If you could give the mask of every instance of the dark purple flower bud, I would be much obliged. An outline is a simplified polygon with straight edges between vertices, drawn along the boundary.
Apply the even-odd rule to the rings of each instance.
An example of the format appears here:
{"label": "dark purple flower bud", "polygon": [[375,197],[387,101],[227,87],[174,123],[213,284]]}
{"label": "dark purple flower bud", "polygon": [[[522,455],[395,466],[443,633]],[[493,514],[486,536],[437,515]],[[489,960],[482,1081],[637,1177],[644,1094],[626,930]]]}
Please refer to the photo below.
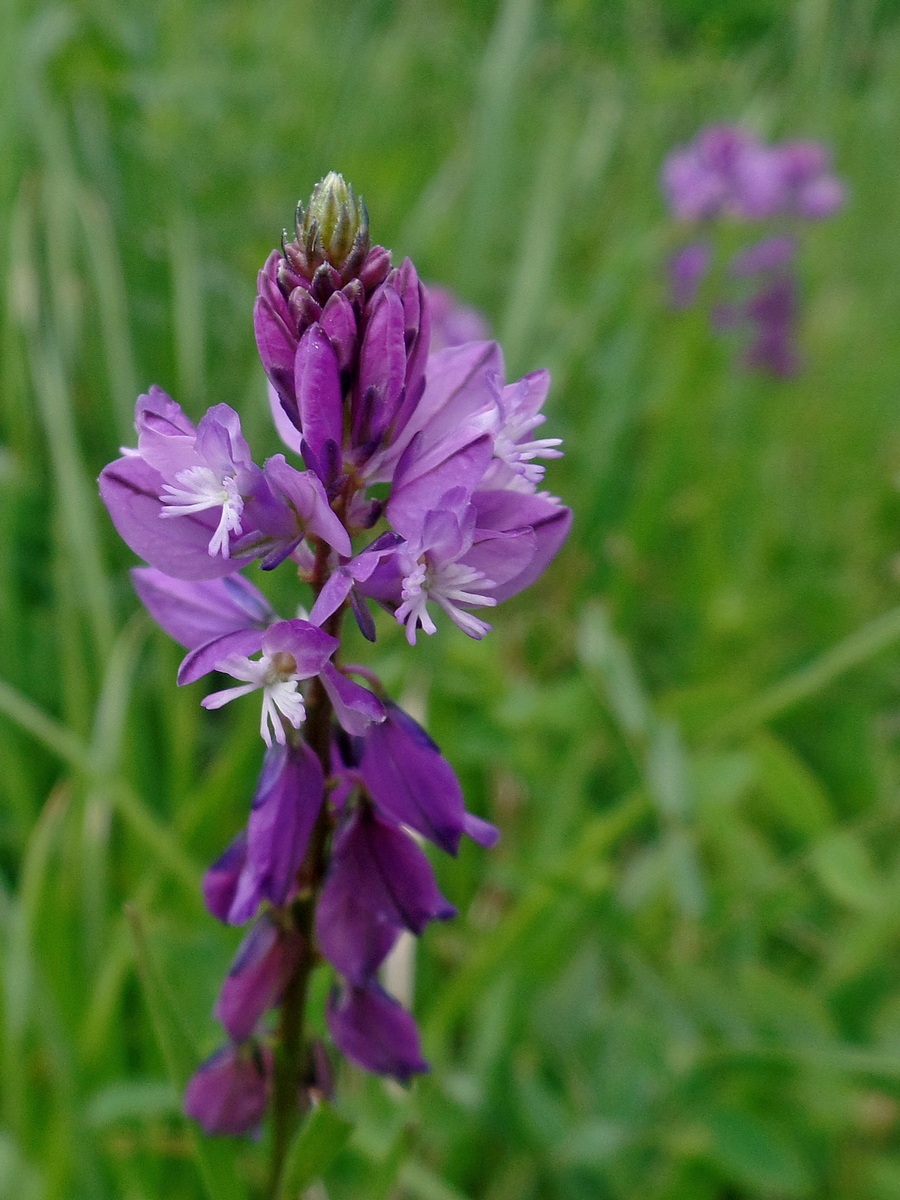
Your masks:
{"label": "dark purple flower bud", "polygon": [[260,1018],[268,1011],[279,1004],[285,988],[296,968],[302,954],[304,942],[299,932],[281,929],[269,913],[263,913],[244,938],[223,984],[212,1015],[220,1021],[234,1041],[243,1041],[252,1035]]}
{"label": "dark purple flower bud", "polygon": [[405,319],[402,301],[396,289],[396,273],[392,273],[382,287],[378,289],[369,305],[365,332],[360,349],[359,368],[352,404],[352,433],[354,446],[367,448],[376,446],[394,416],[404,387],[406,370]]}
{"label": "dark purple flower bud", "polygon": [[[327,337],[335,354],[339,369],[342,373],[347,372],[353,367],[356,361],[358,335],[357,330],[357,313],[344,291],[333,293],[327,303],[321,317],[321,328]],[[340,433],[337,438],[340,444]]]}
{"label": "dark purple flower bud", "polygon": [[321,1040],[317,1038],[312,1041],[310,1068],[307,1085],[314,1101],[324,1099],[329,1101],[333,1099],[334,1091],[334,1074],[330,1058],[327,1049]]}
{"label": "dark purple flower bud", "polygon": [[430,350],[432,354],[449,347],[477,341],[486,341],[490,336],[490,329],[486,318],[476,309],[462,304],[450,290],[436,285],[428,285],[431,323],[431,335]]}
{"label": "dark purple flower bud", "polygon": [[399,1003],[374,983],[364,988],[346,987],[339,993],[333,992],[329,999],[326,1015],[329,1030],[339,1050],[352,1062],[370,1072],[392,1076],[405,1084],[413,1074],[428,1072],[429,1066],[422,1057],[418,1033],[414,1019]]}
{"label": "dark purple flower bud", "polygon": [[202,885],[205,904],[210,913],[224,923],[228,921],[229,913],[233,904],[239,880],[246,864],[247,852],[247,833],[243,829],[232,841],[223,853],[204,874]]}
{"label": "dark purple flower bud", "polygon": [[295,360],[295,379],[296,413],[288,411],[318,461],[326,442],[330,440],[339,450],[343,439],[343,403],[339,364],[331,341],[318,323],[308,326],[300,341]]}
{"label": "dark purple flower bud", "polygon": [[253,1045],[237,1046],[230,1045],[222,1048],[201,1064],[188,1083],[184,1098],[184,1113],[198,1122],[208,1135],[241,1135],[253,1131],[262,1120],[266,1107],[273,1067],[271,1052],[266,1048]]}
{"label": "dark purple flower bud", "polygon": [[695,242],[684,247],[671,257],[668,264],[670,289],[669,293],[671,306],[678,310],[687,309],[695,303],[700,285],[708,272],[711,261],[711,248],[707,242]]}
{"label": "dark purple flower bud", "polygon": [[365,746],[359,770],[378,811],[391,821],[405,825],[426,837],[452,856],[457,853],[461,836],[465,831],[481,844],[489,847],[495,843],[500,833],[491,826],[483,830],[480,824],[469,827],[461,788],[452,768],[428,734],[407,714],[392,703],[387,703],[387,719],[382,724],[371,726],[365,738]]}
{"label": "dark purple flower bud", "polygon": [[261,900],[267,900],[275,907],[285,905],[295,888],[297,873],[303,861],[310,836],[324,798],[324,776],[317,756],[304,742],[294,746],[273,746],[267,753],[253,803],[247,831],[247,856],[227,918],[230,924],[243,924],[254,916]]}
{"label": "dark purple flower bud", "polygon": [[321,951],[346,978],[360,986],[371,978],[388,953],[402,927],[420,936],[430,921],[452,918],[457,911],[440,895],[428,860],[408,834],[364,808],[358,808],[335,838],[329,871],[316,913],[316,934]]}

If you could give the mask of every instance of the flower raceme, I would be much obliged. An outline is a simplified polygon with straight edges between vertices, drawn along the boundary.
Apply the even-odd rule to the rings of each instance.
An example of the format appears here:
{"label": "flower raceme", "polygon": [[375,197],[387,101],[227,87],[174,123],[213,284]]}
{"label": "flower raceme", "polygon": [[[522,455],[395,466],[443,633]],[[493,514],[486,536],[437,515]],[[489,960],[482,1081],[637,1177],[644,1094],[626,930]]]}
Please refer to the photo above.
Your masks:
{"label": "flower raceme", "polygon": [[675,149],[663,164],[661,184],[670,212],[679,224],[703,227],[704,236],[682,245],[669,260],[670,301],[674,309],[692,308],[714,263],[714,248],[709,236],[715,223],[764,226],[764,236],[734,253],[726,265],[725,283],[730,299],[714,306],[710,323],[717,332],[737,330],[746,334],[742,360],[746,366],[784,377],[796,374],[800,360],[796,347],[799,313],[798,290],[793,271],[803,224],[833,216],[847,200],[844,185],[833,173],[828,151],[818,142],[798,140],[767,146],[744,129],[718,124],[702,130],[689,145]]}
{"label": "flower raceme", "polygon": [[[420,936],[431,922],[453,917],[417,837],[454,856],[464,835],[489,848],[499,835],[492,825],[467,811],[454,770],[421,726],[389,700],[372,672],[340,661],[342,620],[350,612],[368,639],[376,639],[375,610],[386,610],[403,629],[408,643],[436,632],[443,615],[474,639],[490,632],[485,614],[532,583],[556,555],[570,528],[571,511],[540,487],[547,461],[559,456],[559,439],[537,436],[550,380],[545,370],[507,384],[501,348],[493,341],[462,339],[485,328],[472,310],[456,310],[446,293],[439,293],[440,333],[432,341],[431,299],[409,259],[394,268],[389,251],[370,244],[366,207],[339,175],[330,174],[317,185],[307,208],[298,207],[295,237],[269,256],[259,276],[254,325],[274,422],[287,451],[256,465],[234,410],[218,403],[194,426],[176,402],[155,386],[136,403],[137,444],[102,471],[99,487],[116,529],[147,565],[132,570],[133,586],[155,621],[186,649],[177,682],[186,685],[216,672],[236,682],[209,693],[201,703],[212,710],[258,693],[265,757],[246,823],[204,876],[205,905],[222,922],[250,926],[213,1010],[229,1041],[198,1069],[186,1092],[185,1109],[211,1134],[254,1130],[268,1108],[284,1130],[330,1074],[320,1045],[278,1030],[303,1027],[302,1012],[276,1029],[269,1014],[299,1001],[308,973],[324,958],[337,974],[325,1017],[334,1044],[352,1063],[405,1081],[426,1068],[414,1019],[379,983],[379,971],[403,930]],[[241,571],[256,560],[264,572],[288,563],[313,596],[309,614],[283,620]]]}

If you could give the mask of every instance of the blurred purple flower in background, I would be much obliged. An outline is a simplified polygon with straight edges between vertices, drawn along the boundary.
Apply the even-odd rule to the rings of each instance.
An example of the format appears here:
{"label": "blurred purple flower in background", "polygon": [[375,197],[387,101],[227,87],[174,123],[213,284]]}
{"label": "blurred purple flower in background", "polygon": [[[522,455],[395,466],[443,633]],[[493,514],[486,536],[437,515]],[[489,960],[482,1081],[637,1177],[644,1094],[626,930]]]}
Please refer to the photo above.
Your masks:
{"label": "blurred purple flower in background", "polygon": [[711,275],[715,257],[713,234],[716,223],[768,226],[764,236],[733,254],[719,283],[726,294],[714,303],[710,316],[714,330],[740,332],[746,342],[740,358],[746,366],[784,377],[795,374],[800,364],[797,346],[799,299],[794,268],[802,222],[825,219],[836,213],[846,202],[846,188],[833,172],[829,152],[818,142],[803,139],[770,146],[738,127],[720,125],[703,129],[689,145],[675,149],[662,165],[661,186],[671,214],[679,224],[703,228],[705,237],[693,239],[671,255],[668,266],[670,304],[681,311],[697,304],[704,281]]}

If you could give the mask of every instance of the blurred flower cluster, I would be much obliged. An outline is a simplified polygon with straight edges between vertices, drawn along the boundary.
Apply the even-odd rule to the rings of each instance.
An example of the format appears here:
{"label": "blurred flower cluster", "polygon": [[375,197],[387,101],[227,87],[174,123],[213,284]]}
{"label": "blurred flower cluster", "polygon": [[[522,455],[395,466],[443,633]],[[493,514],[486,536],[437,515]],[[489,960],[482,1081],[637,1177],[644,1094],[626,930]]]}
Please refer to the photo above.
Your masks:
{"label": "blurred flower cluster", "polygon": [[[325,1015],[332,1040],[351,1062],[402,1081],[426,1069],[413,1017],[380,985],[379,970],[404,929],[419,936],[430,922],[453,916],[418,840],[424,838],[454,856],[464,835],[491,847],[498,830],[467,811],[455,772],[423,729],[391,700],[373,672],[340,659],[342,619],[351,612],[365,638],[376,640],[373,603],[394,617],[413,646],[420,632],[434,634],[439,610],[473,639],[491,630],[484,613],[532,583],[552,559],[568,533],[572,513],[540,486],[546,459],[559,456],[558,439],[536,437],[550,380],[544,370],[507,385],[500,346],[484,339],[482,319],[441,291],[431,297],[408,259],[393,268],[389,251],[370,244],[366,209],[339,175],[331,174],[317,185],[307,209],[297,208],[296,236],[270,255],[260,273],[254,324],[274,421],[287,450],[257,466],[232,408],[218,403],[196,425],[157,387],[136,402],[137,445],[102,471],[99,489],[121,537],[150,565],[133,570],[134,587],[156,622],[188,650],[177,675],[182,686],[217,672],[235,682],[204,697],[203,706],[213,710],[254,692],[260,695],[264,762],[246,823],[204,877],[208,911],[225,923],[250,926],[219,994],[214,1013],[229,1040],[197,1070],[187,1089],[185,1108],[210,1133],[242,1133],[257,1127],[273,1094],[303,1107],[308,1096],[330,1092],[330,1072],[326,1049],[302,1031],[307,976],[324,957],[337,973]],[[309,589],[312,605],[283,620],[241,571],[255,560],[265,572],[286,564]],[[267,1016],[282,1007],[277,1027]]]}
{"label": "blurred flower cluster", "polygon": [[662,167],[662,189],[671,214],[680,225],[692,226],[692,237],[673,254],[669,262],[670,301],[677,310],[691,307],[697,302],[703,282],[711,274],[716,259],[712,231],[715,225],[753,226],[764,231],[732,252],[724,267],[723,295],[711,307],[712,326],[719,331],[736,330],[744,335],[743,363],[785,377],[796,372],[799,362],[797,348],[798,292],[794,269],[802,224],[832,216],[845,202],[845,187],[832,171],[828,150],[815,141],[799,140],[768,146],[749,133],[732,126],[713,126],[701,131],[690,145],[673,150]]}

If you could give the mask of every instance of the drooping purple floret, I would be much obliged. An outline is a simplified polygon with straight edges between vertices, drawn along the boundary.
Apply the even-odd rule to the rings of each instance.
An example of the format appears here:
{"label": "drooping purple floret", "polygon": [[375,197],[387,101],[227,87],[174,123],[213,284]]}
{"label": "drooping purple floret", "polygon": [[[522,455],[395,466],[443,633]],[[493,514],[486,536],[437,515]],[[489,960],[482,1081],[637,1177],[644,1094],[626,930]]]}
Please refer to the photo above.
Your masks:
{"label": "drooping purple floret", "polygon": [[453,770],[434,742],[420,725],[398,707],[388,703],[386,720],[379,725],[371,726],[365,739],[359,772],[379,812],[389,820],[410,827],[451,855],[456,855],[462,834],[467,833],[481,844],[489,847],[495,843],[500,833],[492,826],[482,828],[469,826],[461,788]]}
{"label": "drooping purple floret", "polygon": [[213,1013],[235,1043],[244,1041],[253,1034],[262,1016],[280,1002],[283,992],[299,961],[304,947],[303,939],[296,931],[281,929],[269,913],[263,913],[243,939],[221,989]]}
{"label": "drooping purple floret", "polygon": [[272,1054],[268,1048],[249,1043],[223,1047],[202,1063],[188,1083],[184,1098],[184,1113],[199,1123],[207,1134],[222,1135],[240,1135],[252,1132],[259,1126],[265,1112],[272,1073]]}
{"label": "drooping purple floret", "polygon": [[402,928],[420,936],[431,921],[452,918],[457,911],[440,895],[429,862],[407,833],[363,807],[357,808],[335,838],[328,876],[317,908],[316,931],[320,949],[346,979],[359,986],[370,980],[392,947]]}
{"label": "drooping purple floret", "polygon": [[247,857],[238,879],[233,900],[226,919],[232,924],[243,924],[255,915],[261,901],[266,900],[276,907],[285,904],[295,890],[297,873],[303,861],[309,839],[324,798],[324,775],[317,756],[304,742],[297,745],[273,746],[267,753],[252,806],[247,831]]}
{"label": "drooping purple floret", "polygon": [[330,996],[326,1013],[328,1028],[339,1050],[352,1062],[368,1071],[392,1076],[405,1083],[415,1074],[429,1071],[428,1064],[422,1057],[418,1032],[413,1018],[399,1003],[376,984],[372,983],[364,987],[347,986]]}

